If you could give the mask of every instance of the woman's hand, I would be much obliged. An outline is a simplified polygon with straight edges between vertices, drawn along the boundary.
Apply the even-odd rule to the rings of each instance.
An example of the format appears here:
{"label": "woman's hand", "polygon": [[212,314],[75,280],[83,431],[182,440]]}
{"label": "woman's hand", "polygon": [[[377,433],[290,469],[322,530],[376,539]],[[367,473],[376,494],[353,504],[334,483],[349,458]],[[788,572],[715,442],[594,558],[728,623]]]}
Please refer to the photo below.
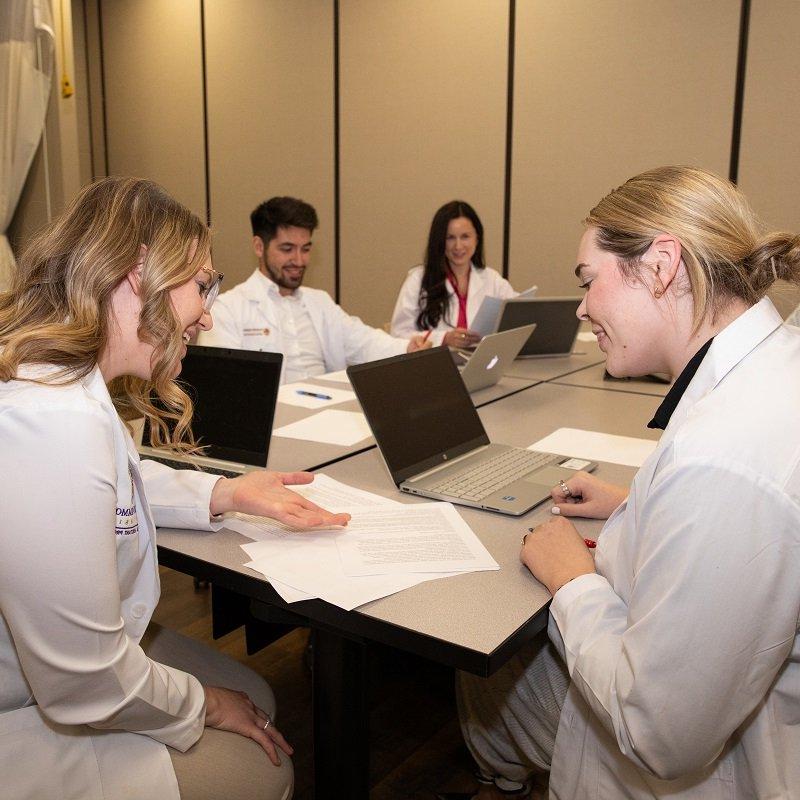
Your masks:
{"label": "woman's hand", "polygon": [[206,709],[205,726],[230,731],[255,740],[264,750],[274,765],[279,766],[281,762],[276,746],[288,755],[293,755],[293,748],[288,744],[267,713],[255,706],[246,693],[218,687],[204,686],[206,698]]}
{"label": "woman's hand", "polygon": [[284,473],[269,471],[253,471],[235,478],[222,478],[213,487],[209,511],[215,516],[230,511],[235,511],[260,516],[270,517],[293,527],[308,528],[322,526],[346,526],[351,515],[331,513],[298,494],[286,488],[287,485],[312,483],[314,477],[313,473],[304,472]]}
{"label": "woman's hand", "polygon": [[482,337],[478,333],[462,328],[457,328],[447,332],[444,337],[441,343],[449,347],[456,348],[472,347],[477,344]]}
{"label": "woman's hand", "polygon": [[431,348],[432,344],[429,340],[429,333],[424,334],[416,334],[411,337],[406,352],[409,353]]}
{"label": "woman's hand", "polygon": [[525,535],[520,555],[520,559],[531,572],[553,595],[564,585],[578,576],[595,572],[594,560],[583,539],[570,521],[555,516]]}
{"label": "woman's hand", "polygon": [[[585,472],[578,472],[567,480],[562,482],[551,490],[551,495],[555,503],[554,512],[566,517],[581,517],[599,519],[607,519],[629,494],[627,489],[603,481]],[[566,492],[562,483],[568,488]]]}

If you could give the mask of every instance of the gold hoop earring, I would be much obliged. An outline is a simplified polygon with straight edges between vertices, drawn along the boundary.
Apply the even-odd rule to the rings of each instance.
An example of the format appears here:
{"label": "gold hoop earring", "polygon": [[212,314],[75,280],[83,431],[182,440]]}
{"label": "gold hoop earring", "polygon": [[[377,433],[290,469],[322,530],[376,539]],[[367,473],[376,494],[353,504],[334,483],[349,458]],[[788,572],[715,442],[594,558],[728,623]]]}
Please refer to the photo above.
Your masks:
{"label": "gold hoop earring", "polygon": [[659,299],[663,296],[665,291],[664,289],[660,287],[656,287],[653,292],[653,293],[655,299]]}

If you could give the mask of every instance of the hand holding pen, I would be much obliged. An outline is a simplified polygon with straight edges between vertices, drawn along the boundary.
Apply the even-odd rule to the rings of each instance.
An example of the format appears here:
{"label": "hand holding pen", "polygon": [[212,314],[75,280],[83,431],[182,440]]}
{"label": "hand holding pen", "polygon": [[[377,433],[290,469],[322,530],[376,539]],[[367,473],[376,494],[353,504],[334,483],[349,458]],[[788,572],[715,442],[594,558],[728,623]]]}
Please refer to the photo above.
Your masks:
{"label": "hand holding pen", "polygon": [[587,542],[580,535],[571,521],[558,517],[551,517],[548,521],[531,529],[523,536],[520,559],[530,571],[553,595],[565,584],[577,577],[595,572],[594,560],[588,548]]}
{"label": "hand holding pen", "polygon": [[432,331],[429,328],[425,333],[412,336],[409,342],[407,349],[408,353],[431,348],[432,344],[428,340]]}

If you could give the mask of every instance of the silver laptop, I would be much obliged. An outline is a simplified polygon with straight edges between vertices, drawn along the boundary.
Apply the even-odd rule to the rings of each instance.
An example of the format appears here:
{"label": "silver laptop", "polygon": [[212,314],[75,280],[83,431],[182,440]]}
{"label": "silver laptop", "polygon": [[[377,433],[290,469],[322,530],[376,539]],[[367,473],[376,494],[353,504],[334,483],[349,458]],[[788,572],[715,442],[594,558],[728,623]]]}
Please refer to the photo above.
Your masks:
{"label": "silver laptop", "polygon": [[204,471],[231,476],[266,467],[281,371],[282,354],[212,347],[189,346],[184,360],[179,380],[194,401],[192,429],[198,443],[205,447],[204,455],[182,455],[151,447],[149,429],[145,424],[139,454],[176,468],[200,467]]}
{"label": "silver laptop", "polygon": [[536,328],[534,324],[485,336],[472,351],[455,350],[456,363],[460,370],[465,386],[470,393],[496,384],[508,370],[528,339]]}
{"label": "silver laptop", "polygon": [[497,330],[503,331],[529,324],[537,324],[536,330],[523,347],[518,357],[549,357],[568,355],[572,352],[580,323],[576,313],[582,298],[578,297],[553,297],[549,298],[517,298],[506,300],[500,313]]}
{"label": "silver laptop", "polygon": [[593,470],[597,463],[553,454],[536,452],[490,442],[447,347],[439,347],[347,368],[347,372],[391,477],[400,491],[513,515],[521,515],[548,498],[552,487],[578,470]]}

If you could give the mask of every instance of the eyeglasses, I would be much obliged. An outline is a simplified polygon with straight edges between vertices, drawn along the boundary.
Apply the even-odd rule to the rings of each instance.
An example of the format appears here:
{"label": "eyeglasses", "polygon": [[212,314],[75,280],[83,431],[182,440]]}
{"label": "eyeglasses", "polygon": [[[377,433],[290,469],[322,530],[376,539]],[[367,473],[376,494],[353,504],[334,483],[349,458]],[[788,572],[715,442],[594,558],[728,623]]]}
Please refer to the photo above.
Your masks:
{"label": "eyeglasses", "polygon": [[219,294],[220,289],[220,285],[224,277],[224,274],[208,267],[201,270],[209,274],[209,280],[200,288],[200,295],[203,300],[203,310],[209,313],[214,302]]}

